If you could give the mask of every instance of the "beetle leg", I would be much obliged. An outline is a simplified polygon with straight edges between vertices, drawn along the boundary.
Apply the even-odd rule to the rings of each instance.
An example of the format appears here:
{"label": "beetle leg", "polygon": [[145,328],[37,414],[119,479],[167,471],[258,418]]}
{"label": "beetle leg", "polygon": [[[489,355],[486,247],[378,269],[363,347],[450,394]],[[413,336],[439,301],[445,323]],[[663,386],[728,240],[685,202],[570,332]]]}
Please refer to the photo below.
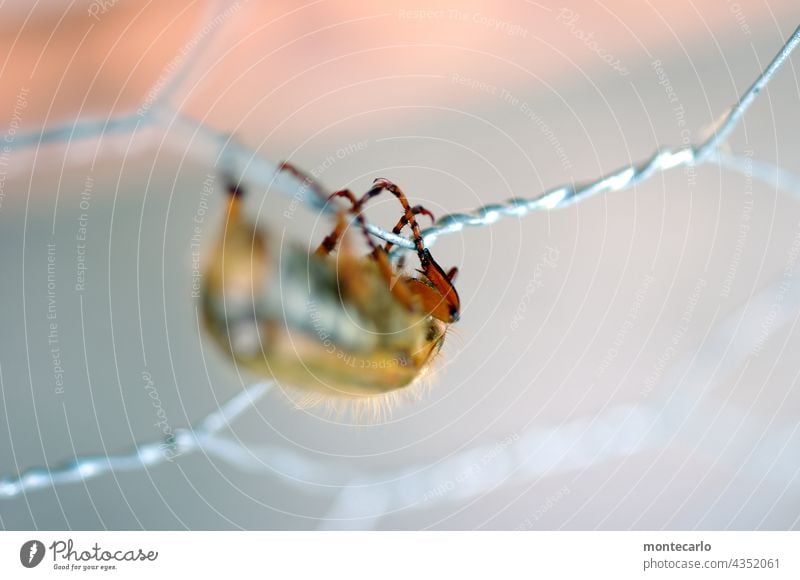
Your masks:
{"label": "beetle leg", "polygon": [[[414,305],[414,297],[402,279],[397,274],[393,268],[386,252],[375,243],[367,229],[365,219],[361,210],[361,205],[350,190],[345,189],[333,193],[328,198],[343,197],[351,202],[350,214],[354,215],[356,222],[363,233],[371,250],[380,272],[390,290],[405,305],[410,308]],[[362,286],[358,283],[359,269],[354,264],[353,260],[349,259],[337,260],[339,273],[348,294],[360,294]],[[337,223],[333,232],[325,238],[315,252],[319,256],[325,256],[334,250],[343,236],[348,224],[345,218],[345,212],[340,212],[337,217]]]}
{"label": "beetle leg", "polygon": [[[435,221],[435,218],[433,214],[421,205],[418,205],[411,208],[412,214],[414,215],[423,214],[429,217],[431,221]],[[399,235],[404,227],[409,223],[409,218],[404,214],[393,229],[392,233]],[[393,243],[387,241],[383,248],[387,252],[393,247]]]}
{"label": "beetle leg", "polygon": [[[368,232],[365,221],[361,213],[361,206],[362,206],[351,191],[347,189],[340,190],[328,195],[314,178],[292,164],[288,162],[282,162],[279,167],[278,172],[285,171],[302,180],[304,185],[311,188],[322,201],[327,202],[336,197],[344,197],[350,201],[351,205],[351,212],[355,217],[362,231],[363,231],[368,244],[373,252],[376,250],[376,246]],[[326,237],[316,251],[316,255],[326,255],[330,253],[334,250],[346,227],[337,223],[336,227],[332,233]]]}
{"label": "beetle leg", "polygon": [[[410,308],[414,302],[414,295],[420,296],[423,304],[428,311],[437,318],[449,322],[457,319],[460,305],[458,295],[450,280],[425,247],[419,227],[415,217],[416,213],[432,214],[421,208],[417,213],[410,205],[404,193],[393,183],[385,179],[376,179],[372,188],[362,198],[357,200],[350,190],[340,190],[328,197],[314,179],[288,162],[283,162],[278,171],[287,171],[299,178],[317,194],[321,200],[327,200],[333,197],[346,197],[351,203],[350,211],[354,216],[368,243],[381,273],[390,289],[400,301]],[[428,296],[430,288],[418,281],[410,285],[409,279],[400,278],[394,270],[385,249],[377,246],[366,228],[366,223],[362,213],[363,205],[371,198],[379,194],[386,189],[396,196],[405,209],[405,214],[398,224],[401,229],[407,224],[411,226],[417,253],[421,263],[423,273],[434,287],[439,295],[434,301]],[[319,255],[326,255],[333,251],[343,235],[347,225],[340,215],[334,230],[322,243],[315,253]],[[342,272],[349,278],[350,274]]]}
{"label": "beetle leg", "polygon": [[[335,250],[346,229],[348,224],[344,217],[344,212],[338,212],[336,220],[336,225],[333,231],[327,236],[323,240],[314,253],[319,256],[324,256],[328,255]],[[355,201],[355,196],[347,189],[335,192],[328,197],[328,199],[339,196],[349,198],[353,204]]]}
{"label": "beetle leg", "polygon": [[334,230],[327,236],[323,240],[315,251],[315,255],[320,256],[328,256],[336,247],[348,225],[343,213],[338,213],[336,220],[336,224]]}
{"label": "beetle leg", "polygon": [[292,164],[284,161],[280,165],[277,172],[287,172],[302,180],[304,186],[308,187],[319,197],[320,201],[324,202],[328,199],[328,195],[314,178],[309,175]]}
{"label": "beetle leg", "polygon": [[391,182],[382,178],[374,180],[373,186],[358,202],[359,208],[369,199],[378,195],[385,190],[389,191],[399,200],[405,211],[404,218],[411,227],[415,246],[421,264],[422,272],[438,295],[429,296],[431,287],[419,281],[408,286],[419,296],[426,310],[434,317],[445,322],[453,322],[459,318],[460,300],[452,281],[433,258],[425,246],[421,232],[412,208],[402,190]]}
{"label": "beetle leg", "polygon": [[[357,222],[371,250],[374,252],[378,249],[367,229],[365,220],[362,213],[358,209],[358,202],[352,192],[348,189],[344,189],[335,192],[328,197],[329,200],[335,197],[343,197],[349,200],[351,204],[350,213],[354,215]],[[333,251],[346,230],[347,222],[343,220],[341,212],[337,218],[337,225],[333,232],[325,238],[316,251],[316,255],[328,255]]]}

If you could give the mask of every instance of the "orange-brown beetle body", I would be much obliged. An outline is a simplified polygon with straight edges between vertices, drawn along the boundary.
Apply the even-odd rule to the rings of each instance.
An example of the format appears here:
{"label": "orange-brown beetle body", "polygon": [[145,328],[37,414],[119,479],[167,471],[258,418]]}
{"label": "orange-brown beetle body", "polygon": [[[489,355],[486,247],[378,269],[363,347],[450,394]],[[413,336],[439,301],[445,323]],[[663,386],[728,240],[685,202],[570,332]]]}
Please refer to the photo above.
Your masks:
{"label": "orange-brown beetle body", "polygon": [[[240,190],[232,186],[224,229],[205,272],[202,305],[205,325],[218,344],[241,365],[259,375],[271,377],[282,384],[322,396],[356,398],[380,395],[404,388],[422,376],[441,347],[448,324],[458,319],[459,299],[451,283],[455,270],[446,275],[419,242],[418,247],[422,266],[420,277],[399,275],[389,261],[386,249],[372,244],[373,252],[357,257],[343,238],[347,223],[344,211],[338,217],[336,228],[315,253],[293,246],[279,248],[256,223],[244,217]],[[379,189],[399,189],[383,180],[359,202],[349,192],[333,194],[351,197],[354,213],[362,226],[361,205]],[[425,210],[409,207],[402,197],[406,211],[395,229],[398,233],[407,223],[419,235],[414,215]]]}

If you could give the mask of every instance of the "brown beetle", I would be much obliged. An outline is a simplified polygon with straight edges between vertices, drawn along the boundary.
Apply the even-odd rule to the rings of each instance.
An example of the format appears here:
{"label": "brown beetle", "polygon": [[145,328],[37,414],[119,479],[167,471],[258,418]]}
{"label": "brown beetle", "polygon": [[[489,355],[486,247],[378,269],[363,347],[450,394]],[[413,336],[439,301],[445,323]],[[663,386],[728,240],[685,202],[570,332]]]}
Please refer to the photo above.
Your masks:
{"label": "brown beetle", "polygon": [[[326,196],[315,182],[286,163],[281,169],[298,175],[323,198],[343,197],[350,201],[351,208],[338,212],[334,229],[313,253],[295,245],[279,251],[260,226],[244,216],[241,187],[230,184],[225,227],[214,249],[204,275],[202,302],[205,325],[217,342],[235,361],[259,375],[271,377],[280,383],[322,397],[364,398],[382,395],[406,388],[422,376],[441,347],[447,326],[459,319],[460,301],[453,284],[456,268],[445,273],[424,246],[416,215],[430,213],[420,206],[411,207],[402,191],[386,179],[377,179],[367,193],[358,199],[347,189]],[[367,200],[387,190],[401,202],[404,212],[392,231],[398,235],[407,224],[411,229],[420,266],[417,277],[402,274],[389,258],[390,243],[378,245],[367,230],[362,210]],[[350,218],[363,231],[371,250],[367,255],[355,255],[345,235]]]}

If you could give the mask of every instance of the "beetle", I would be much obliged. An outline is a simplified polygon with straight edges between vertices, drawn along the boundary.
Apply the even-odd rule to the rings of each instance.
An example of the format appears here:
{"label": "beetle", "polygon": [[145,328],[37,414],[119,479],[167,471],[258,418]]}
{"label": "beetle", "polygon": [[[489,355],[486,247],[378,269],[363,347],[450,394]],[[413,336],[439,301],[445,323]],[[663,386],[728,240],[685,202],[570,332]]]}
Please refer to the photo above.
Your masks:
{"label": "beetle", "polygon": [[[423,206],[411,206],[402,190],[387,179],[376,179],[368,192],[358,198],[347,188],[327,195],[317,183],[290,164],[283,163],[280,170],[293,173],[325,201],[344,197],[351,207],[337,211],[334,229],[312,254],[301,245],[284,246],[282,250],[256,222],[246,216],[243,207],[244,189],[229,180],[225,223],[204,273],[201,297],[204,324],[218,345],[241,366],[318,399],[329,397],[355,399],[375,397],[399,391],[420,380],[441,348],[448,326],[459,319],[461,301],[453,284],[457,268],[444,272],[425,246],[416,217],[421,214],[434,218]],[[403,214],[392,231],[397,235],[410,226],[420,267],[417,276],[407,275],[388,257],[392,243],[378,244],[367,230],[363,210],[367,201],[384,192],[392,193],[402,205]],[[346,235],[351,221],[363,232],[370,250],[366,255],[357,255]]]}

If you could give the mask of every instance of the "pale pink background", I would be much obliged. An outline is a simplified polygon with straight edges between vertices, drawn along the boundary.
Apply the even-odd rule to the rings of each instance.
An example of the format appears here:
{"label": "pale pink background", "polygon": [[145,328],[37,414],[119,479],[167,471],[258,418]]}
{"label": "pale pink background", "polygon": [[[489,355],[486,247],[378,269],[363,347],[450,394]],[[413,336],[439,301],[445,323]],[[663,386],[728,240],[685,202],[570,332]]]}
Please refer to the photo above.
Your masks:
{"label": "pale pink background", "polygon": [[[555,438],[526,453],[532,465],[550,458],[555,466],[541,476],[499,481],[485,494],[457,499],[475,480],[469,478],[442,504],[402,504],[386,513],[356,492],[344,507],[318,488],[270,473],[252,474],[199,454],[138,474],[122,474],[0,503],[0,528],[369,528],[714,529],[797,528],[800,514],[797,360],[797,283],[783,297],[774,332],[757,356],[739,348],[759,334],[779,299],[769,285],[781,278],[800,218],[796,197],[712,166],[700,169],[693,186],[682,168],[656,177],[635,190],[598,197],[569,208],[457,234],[437,243],[434,253],[443,266],[459,265],[463,316],[448,339],[432,388],[419,400],[396,409],[390,421],[361,425],[323,410],[297,411],[276,391],[238,422],[231,437],[301,455],[323,466],[318,483],[335,485],[334,469],[374,476],[422,467],[423,475],[463,450],[534,431],[569,434],[594,425],[579,451]],[[696,141],[754,79],[800,21],[796,1],[593,2],[550,3],[519,1],[497,3],[239,2],[170,102],[173,107],[239,139],[270,160],[289,159],[310,170],[345,146],[367,144],[323,170],[324,185],[364,191],[375,176],[389,177],[439,215],[595,176],[649,156],[659,145],[680,145],[685,133]],[[78,454],[117,453],[159,435],[141,377],[143,368],[152,374],[169,421],[177,428],[198,420],[249,382],[203,338],[191,298],[191,234],[204,178],[215,169],[189,138],[153,132],[29,148],[6,166],[0,211],[0,359],[2,382],[0,476],[30,466],[62,463]],[[21,89],[28,89],[21,125],[28,130],[135,110],[153,85],[170,77],[169,62],[190,42],[206,11],[206,2],[118,2],[95,21],[86,2],[19,2],[0,4],[0,127],[12,119]],[[783,71],[731,139],[731,147],[800,173],[797,63]],[[255,191],[249,209],[277,234],[311,246],[331,225],[309,211],[284,219],[290,200],[276,192]],[[603,457],[617,424],[606,425],[609,410],[649,404],[660,446]],[[59,320],[67,390],[54,396],[47,341],[46,244],[57,243]],[[95,178],[88,229],[89,278],[84,296],[72,291],[81,193],[90,174]],[[435,16],[408,18],[399,11],[457,8],[461,14],[485,14],[523,30],[511,36],[469,19]],[[655,278],[632,325],[607,368],[605,362],[647,274]],[[543,126],[494,93],[452,82],[455,74],[504,90],[535,111]],[[683,127],[651,63],[659,59],[685,112]],[[630,71],[621,76],[576,36],[582,30]],[[376,200],[369,217],[384,226],[398,215],[392,200]],[[686,333],[676,334],[699,279],[707,282]],[[755,201],[743,252],[735,254],[747,192]],[[222,212],[217,198],[210,200],[203,242],[212,240]],[[557,265],[537,267],[547,246],[559,249]],[[712,345],[709,338],[726,315],[734,318]],[[663,373],[656,370],[677,335],[678,343]],[[570,492],[542,514],[542,506],[562,488]],[[571,27],[558,15],[564,6],[579,16]],[[733,264],[736,273],[728,294],[722,290]],[[650,391],[643,387],[655,371],[659,379]],[[345,512],[356,519],[331,520]]]}

